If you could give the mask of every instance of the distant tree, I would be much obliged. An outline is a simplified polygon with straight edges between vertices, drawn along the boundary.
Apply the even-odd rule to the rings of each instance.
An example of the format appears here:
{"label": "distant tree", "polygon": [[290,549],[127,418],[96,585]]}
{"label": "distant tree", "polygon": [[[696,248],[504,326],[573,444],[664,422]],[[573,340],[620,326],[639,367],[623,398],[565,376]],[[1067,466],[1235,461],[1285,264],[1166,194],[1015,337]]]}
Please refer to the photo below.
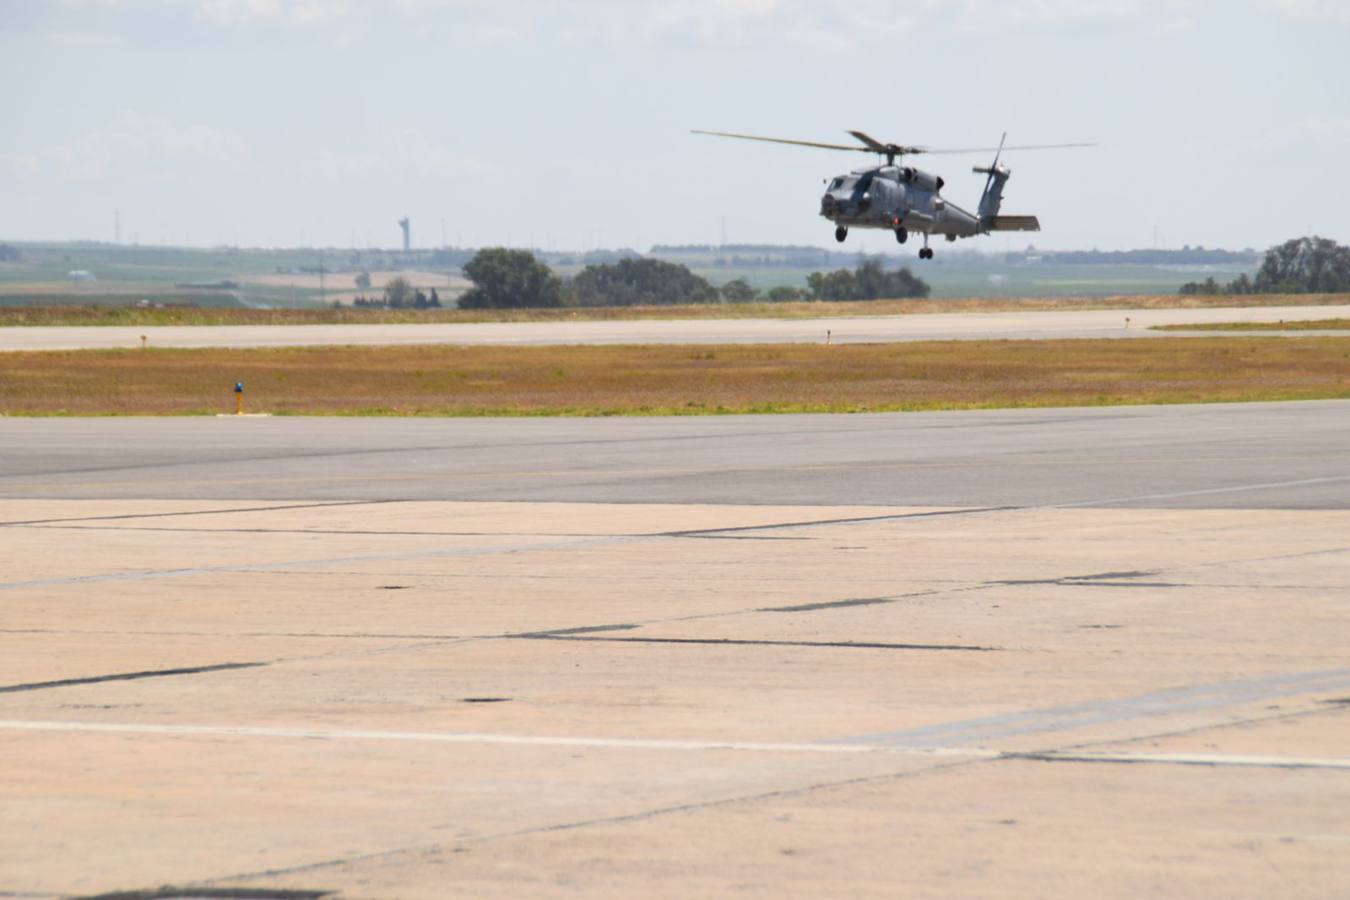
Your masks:
{"label": "distant tree", "polygon": [[1181,286],[1180,293],[1184,295],[1215,295],[1220,293],[1222,288],[1211,275],[1203,282],[1189,282]]}
{"label": "distant tree", "polygon": [[788,302],[801,300],[807,295],[801,289],[789,286],[776,286],[768,289],[764,297],[771,302]]}
{"label": "distant tree", "polygon": [[371,286],[371,279],[368,272],[363,271],[355,276],[354,280],[357,287],[362,290],[368,290]]}
{"label": "distant tree", "polygon": [[720,294],[723,301],[728,302],[750,302],[757,298],[758,292],[744,278],[738,278],[721,285]]}
{"label": "distant tree", "polygon": [[415,294],[415,300],[414,304],[416,309],[426,309],[429,304],[427,295],[422,290],[418,289]]}
{"label": "distant tree", "polygon": [[442,306],[436,288],[432,287],[428,301],[428,306],[432,308],[439,308]]}
{"label": "distant tree", "polygon": [[20,259],[20,254],[17,248],[9,244],[0,244],[0,261],[16,261]]}
{"label": "distant tree", "polygon": [[384,289],[385,305],[391,308],[403,308],[414,304],[414,288],[406,278],[399,276],[388,282]]}
{"label": "distant tree", "polygon": [[1226,285],[1220,285],[1211,275],[1203,282],[1187,282],[1179,291],[1185,295],[1302,293],[1336,293],[1350,291],[1350,248],[1320,237],[1306,237],[1291,240],[1268,250],[1254,280],[1244,273]]}
{"label": "distant tree", "polygon": [[856,290],[856,282],[852,270],[840,269],[829,272],[814,272],[806,277],[812,300],[855,300]]}
{"label": "distant tree", "polygon": [[465,309],[547,307],[558,307],[562,301],[562,284],[553,272],[530,252],[503,248],[487,248],[479,251],[462,269],[475,286],[459,298],[459,307]]}
{"label": "distant tree", "polygon": [[1350,290],[1350,248],[1321,237],[1306,237],[1289,241],[1268,251],[1255,279],[1255,293],[1336,293]]}
{"label": "distant tree", "polygon": [[691,272],[686,266],[647,258],[627,258],[611,264],[587,265],[568,285],[568,304],[579,306],[610,306],[661,305],[716,302],[719,296],[716,288],[703,278]]}
{"label": "distant tree", "polygon": [[868,259],[860,262],[853,271],[843,269],[825,273],[815,272],[808,276],[807,282],[813,300],[862,300],[920,298],[928,296],[931,287],[906,268],[893,271],[885,270],[877,259]]}

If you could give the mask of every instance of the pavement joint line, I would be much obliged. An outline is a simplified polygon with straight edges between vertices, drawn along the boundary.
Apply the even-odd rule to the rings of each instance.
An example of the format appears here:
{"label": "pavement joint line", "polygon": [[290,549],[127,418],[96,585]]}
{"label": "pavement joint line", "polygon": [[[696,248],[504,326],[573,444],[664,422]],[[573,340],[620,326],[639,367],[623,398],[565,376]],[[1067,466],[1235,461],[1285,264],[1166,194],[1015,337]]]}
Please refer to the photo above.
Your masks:
{"label": "pavement joint line", "polygon": [[64,721],[60,720],[0,720],[0,730],[26,732],[134,734],[174,737],[223,737],[462,744],[668,751],[723,751],[849,755],[878,754],[932,758],[956,758],[980,761],[1014,761],[1282,768],[1326,768],[1350,770],[1350,757],[1293,757],[1266,755],[1210,753],[1146,753],[1127,751],[1058,750],[1020,751],[983,747],[817,743],[726,740],[692,740],[525,735],[475,732],[431,732],[233,725],[187,725]]}
{"label": "pavement joint line", "polygon": [[[576,539],[546,544],[507,547],[435,549],[394,554],[379,554],[290,561],[266,564],[176,568],[157,570],[139,570],[0,583],[0,591],[51,587],[66,585],[181,577],[229,572],[270,572],[288,569],[359,562],[396,561],[461,556],[476,556],[557,550],[568,550],[604,544],[741,531],[752,531],[843,524],[863,524],[883,521],[1018,510],[1023,507],[992,507],[986,508],[954,509],[920,513],[902,513],[872,517],[859,517],[698,530],[685,532],[644,533],[597,537],[580,536]],[[352,501],[349,505],[363,505],[368,501]]]}
{"label": "pavement joint line", "polygon": [[298,874],[376,860],[389,860],[414,854],[444,853],[447,848],[472,846],[534,835],[571,831],[600,826],[639,822],[676,814],[721,808],[789,797],[798,797],[819,791],[907,778],[979,764],[980,760],[961,759],[940,762],[921,770],[906,769],[886,773],[774,788],[770,790],[664,806],[607,816],[545,824],[434,843],[378,850],[308,863],[215,878],[202,882],[206,884]]}
{"label": "pavement joint line", "polygon": [[290,568],[370,562],[403,561],[435,558],[500,555],[516,553],[574,549],[632,540],[628,537],[607,538],[581,538],[572,541],[478,548],[442,548],[391,554],[378,554],[299,560],[251,565],[245,564],[115,572],[16,582],[0,583],[0,591],[108,582],[131,581],[226,573],[251,573],[283,571]]}
{"label": "pavement joint line", "polygon": [[740,532],[851,524],[864,524],[896,520],[928,518],[1019,510],[1025,508],[1017,506],[998,506],[934,510],[930,511],[802,521],[743,526],[736,526],[663,532],[653,536],[666,537],[694,537],[717,536]]}
{"label": "pavement joint line", "polygon": [[[451,537],[582,538],[632,538],[658,536],[649,533],[571,532],[440,531],[380,530],[249,528],[194,528],[155,526],[67,524],[60,520],[34,522],[0,523],[0,527],[27,528],[50,530],[85,530],[99,532],[136,531],[196,534],[266,534],[342,536]],[[771,540],[806,540],[806,538],[767,537],[754,539]],[[413,501],[369,501],[385,503]]]}
{"label": "pavement joint line", "polygon": [[933,589],[896,595],[862,598],[853,598],[830,601],[817,601],[798,604],[772,607],[760,607],[753,611],[757,612],[790,613],[816,611],[830,609],[892,604],[904,599],[938,595],[944,593],[955,593],[972,588],[963,588]]}
{"label": "pavement joint line", "polygon": [[332,639],[374,639],[451,641],[463,639],[471,636],[454,634],[333,632],[268,632],[264,631],[246,632],[149,630],[76,629],[0,628],[0,634],[36,634],[116,636],[206,637],[210,638],[229,637],[258,637]]}
{"label": "pavement joint line", "polygon": [[1112,498],[1107,498],[1040,505],[1024,508],[1033,509],[1066,509],[1155,500],[1244,492],[1342,482],[1350,481],[1350,474],[1293,480],[1243,484],[1220,487]]}
{"label": "pavement joint line", "polygon": [[200,666],[118,673],[104,675],[0,686],[0,694],[22,692],[116,681],[125,681],[174,676],[263,667],[271,664],[267,662],[245,662],[241,663],[225,663]]}
{"label": "pavement joint line", "polygon": [[[380,453],[403,453],[403,448],[385,448],[367,451],[301,454],[206,460],[127,466],[114,466],[44,472],[0,474],[0,480],[58,476],[224,464],[246,464]],[[979,464],[977,459],[935,461],[874,462],[853,464],[831,463],[800,463],[779,465],[777,469],[795,471],[828,471],[859,466],[873,471],[951,469],[967,468]],[[657,438],[634,438],[587,441],[539,441],[532,446],[551,447],[578,444],[638,444],[656,441],[684,441],[707,440],[722,437],[759,437],[770,439],[808,434],[835,433],[808,430],[766,431],[722,435],[668,435]],[[365,480],[398,481],[427,477],[472,478],[511,478],[590,474],[586,472],[529,469],[512,471],[438,474],[398,474],[378,477],[362,476]],[[1010,458],[1003,463],[1010,466],[1116,466],[1119,460],[1108,457],[1060,457],[1047,458]],[[704,467],[677,470],[644,468],[616,470],[623,475],[664,473],[695,474],[731,473],[760,470],[743,467]],[[1172,457],[1139,456],[1136,463],[1201,462],[1253,462],[1246,456]],[[518,444],[485,444],[411,449],[407,452],[442,452],[515,448]],[[1324,459],[1325,453],[1287,453],[1262,455],[1259,460],[1266,463],[1284,460]],[[97,485],[181,483],[175,480],[160,478],[150,482],[122,481],[92,482]],[[1028,427],[1070,420],[1062,419],[1048,422],[990,423],[989,427]],[[901,431],[893,426],[849,430],[849,435]],[[21,485],[25,487],[70,487],[67,481]],[[275,483],[279,479],[250,479],[217,483]],[[311,481],[332,480],[339,476],[326,476],[322,478],[288,479],[279,481]],[[940,430],[955,427],[927,424],[925,430]],[[1079,421],[1107,418],[1130,419],[1129,415],[1116,417],[1088,417]],[[532,502],[517,500],[503,500],[493,502]]]}
{"label": "pavement joint line", "polygon": [[367,500],[363,501],[331,501],[236,508],[159,512],[77,517],[5,522],[0,522],[0,527],[29,526],[68,523],[133,519],[174,517],[240,513],[267,512],[271,511],[382,504],[406,501],[388,500]]}
{"label": "pavement joint line", "polygon": [[884,744],[949,746],[981,743],[1023,735],[1054,733],[1137,719],[1203,711],[1274,699],[1343,689],[1350,685],[1350,668],[1292,673],[1285,673],[1152,691],[1141,695],[1087,701],[1055,707],[1019,710],[1009,713],[939,723],[895,731],[832,739],[838,743],[866,745]]}
{"label": "pavement joint line", "polygon": [[1052,750],[1048,751],[1010,752],[1003,755],[1001,759],[1049,762],[1066,762],[1133,765],[1152,764],[1213,767],[1246,767],[1283,769],[1314,768],[1341,769],[1350,771],[1350,757],[1288,757],[1261,755],[1203,753],[1143,753],[1124,751],[1092,751]]}
{"label": "pavement joint line", "polygon": [[847,649],[864,649],[997,652],[1000,648],[970,645],[864,642],[838,641],[770,640],[723,638],[631,637],[541,633],[529,635],[515,635],[515,639],[566,641],[712,646],[760,646]]}

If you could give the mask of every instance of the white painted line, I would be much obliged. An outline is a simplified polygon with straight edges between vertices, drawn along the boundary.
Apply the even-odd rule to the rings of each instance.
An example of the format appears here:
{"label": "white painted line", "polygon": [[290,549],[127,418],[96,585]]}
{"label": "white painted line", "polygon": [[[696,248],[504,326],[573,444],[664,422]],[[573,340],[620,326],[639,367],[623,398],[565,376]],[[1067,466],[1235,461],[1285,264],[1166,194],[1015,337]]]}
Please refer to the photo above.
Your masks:
{"label": "white painted line", "polygon": [[720,750],[801,753],[850,754],[883,752],[925,756],[983,758],[997,758],[1001,752],[976,748],[919,748],[834,744],[703,740],[699,741],[623,738],[539,736],[481,733],[388,731],[249,726],[226,726],[24,720],[0,720],[0,730],[48,732],[80,732],[199,736],[291,738],[322,740],[354,740],[478,744],[697,751]]}
{"label": "white painted line", "polygon": [[179,725],[166,724],[27,720],[0,720],[0,730],[36,732],[142,734],[182,737],[253,737],[337,741],[343,740],[651,750],[690,751],[744,751],[783,753],[864,754],[877,753],[938,758],[1106,763],[1142,763],[1217,766],[1350,769],[1350,758],[1292,757],[1259,755],[1136,753],[1125,751],[1011,751],[973,747],[937,747],[812,743],[543,736],[461,732],[427,732],[251,726]]}

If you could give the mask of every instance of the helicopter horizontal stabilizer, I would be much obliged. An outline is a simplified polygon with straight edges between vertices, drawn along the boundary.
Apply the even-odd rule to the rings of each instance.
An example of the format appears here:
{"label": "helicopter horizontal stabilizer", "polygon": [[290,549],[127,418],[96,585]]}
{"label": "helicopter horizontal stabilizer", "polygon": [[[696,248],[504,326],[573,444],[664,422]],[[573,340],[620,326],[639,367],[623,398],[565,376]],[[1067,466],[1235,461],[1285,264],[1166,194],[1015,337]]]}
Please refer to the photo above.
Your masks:
{"label": "helicopter horizontal stabilizer", "polygon": [[995,216],[988,220],[987,228],[991,231],[1041,231],[1037,216]]}

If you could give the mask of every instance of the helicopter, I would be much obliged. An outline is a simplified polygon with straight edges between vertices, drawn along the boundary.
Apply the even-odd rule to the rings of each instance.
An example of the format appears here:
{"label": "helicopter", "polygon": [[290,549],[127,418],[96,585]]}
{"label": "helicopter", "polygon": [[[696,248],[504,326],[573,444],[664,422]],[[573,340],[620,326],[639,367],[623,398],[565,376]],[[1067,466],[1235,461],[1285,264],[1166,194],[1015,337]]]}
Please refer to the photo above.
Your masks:
{"label": "helicopter", "polygon": [[[905,244],[911,231],[922,234],[923,246],[918,255],[920,259],[932,259],[934,254],[928,243],[930,235],[944,235],[949,242],[997,231],[1040,231],[1039,221],[1035,215],[1000,215],[1004,187],[1012,171],[998,161],[1003,151],[1052,149],[1095,146],[1089,143],[1052,144],[1005,147],[1006,131],[996,148],[935,149],[881,142],[861,131],[848,131],[862,146],[825,143],[700,130],[692,130],[696,134],[835,150],[873,153],[885,158],[885,164],[853,171],[830,179],[820,204],[820,215],[836,224],[835,239],[842,244],[852,227],[893,230],[899,244]],[[975,166],[971,171],[988,176],[974,215],[939,195],[946,182],[942,177],[903,164],[905,155],[983,153],[992,151],[995,155],[989,167]]]}

